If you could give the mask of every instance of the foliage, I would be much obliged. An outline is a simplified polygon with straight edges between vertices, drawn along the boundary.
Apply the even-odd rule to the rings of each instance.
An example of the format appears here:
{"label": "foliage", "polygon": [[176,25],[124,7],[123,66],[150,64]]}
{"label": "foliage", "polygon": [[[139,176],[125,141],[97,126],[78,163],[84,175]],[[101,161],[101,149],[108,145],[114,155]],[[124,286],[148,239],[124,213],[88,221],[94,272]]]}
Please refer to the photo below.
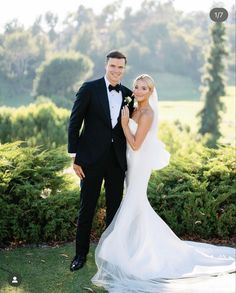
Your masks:
{"label": "foliage", "polygon": [[[61,63],[59,72],[52,71],[51,81],[63,82],[52,87],[55,91],[48,93],[45,89],[37,94],[52,97],[61,100],[57,104],[62,106],[74,96],[71,92],[71,84],[89,78],[93,79],[102,76],[106,53],[115,47],[126,53],[128,58],[127,73],[124,78],[124,84],[131,85],[134,77],[140,73],[146,72],[163,76],[163,96],[165,100],[176,100],[176,92],[170,90],[175,80],[174,76],[180,80],[179,87],[183,89],[183,95],[177,99],[191,99],[191,91],[186,85],[193,84],[196,92],[194,99],[198,97],[198,87],[200,79],[200,69],[204,62],[203,49],[209,42],[207,31],[210,23],[208,14],[203,12],[193,12],[185,14],[175,8],[172,1],[163,3],[159,1],[147,0],[142,3],[141,8],[134,11],[129,7],[121,14],[121,4],[117,1],[106,6],[99,14],[95,14],[93,10],[80,5],[76,11],[71,11],[64,20],[59,20],[55,14],[49,11],[44,15],[39,16],[27,30],[15,18],[5,26],[5,31],[0,34],[0,101],[2,105],[14,105],[14,100],[19,100],[16,105],[28,103],[21,98],[25,95],[29,97],[33,86],[33,81],[40,70],[39,66],[45,65],[53,54],[63,55],[65,53],[75,52],[89,58],[94,66],[91,75],[86,75],[91,69],[81,68],[81,75],[74,79],[73,72],[78,73],[74,67],[67,59]],[[229,66],[229,77],[228,84],[234,85],[233,73],[234,69],[235,42],[234,35],[234,21],[229,19],[233,17],[233,10],[225,24],[229,47],[229,55],[227,59]],[[72,66],[67,75],[68,63]],[[58,22],[63,23],[59,31]],[[140,19],[144,20],[140,26]],[[35,80],[34,91],[37,83]],[[64,81],[61,75],[65,77]],[[168,78],[168,75],[174,78]],[[187,76],[187,80],[183,80]]]}
{"label": "foliage", "polygon": [[[51,97],[56,96],[65,99],[65,104],[67,99],[72,99],[77,88],[81,80],[85,79],[91,76],[92,72],[93,65],[90,59],[78,53],[74,52],[68,52],[66,53],[58,53],[51,56],[49,60],[43,62],[37,71],[36,77],[34,81],[34,96],[46,96]],[[59,100],[54,100],[58,106],[63,106],[57,102]]]}
{"label": "foliage", "polygon": [[225,95],[224,68],[224,64],[223,59],[227,54],[225,47],[225,28],[224,24],[220,23],[215,23],[212,27],[211,33],[212,37],[212,43],[205,67],[205,73],[203,77],[203,85],[202,96],[205,102],[205,104],[203,108],[199,114],[201,121],[199,132],[204,135],[208,133],[207,140],[207,145],[210,147],[216,147],[217,142],[221,134],[219,128],[219,124],[221,119],[220,112],[225,109],[220,97]]}
{"label": "foliage", "polygon": [[6,37],[0,49],[0,58],[1,70],[5,72],[6,76],[10,78],[18,78],[27,75],[31,68],[33,61],[39,57],[39,48],[37,47],[36,40],[32,38],[29,32],[14,32]]}
{"label": "foliage", "polygon": [[53,148],[67,143],[67,126],[69,117],[69,113],[66,109],[58,108],[51,102],[46,101],[42,99],[42,102],[37,104],[32,104],[27,107],[23,106],[17,109],[11,108],[2,108],[0,112],[0,143],[13,142],[17,140],[27,141],[28,146],[37,146],[41,145],[44,149],[49,148]]}
{"label": "foliage", "polygon": [[72,187],[72,182],[63,172],[64,168],[71,162],[70,158],[66,156],[64,148],[58,148],[54,150],[47,151],[43,151],[39,148],[25,147],[18,142],[10,144],[5,144],[0,146],[1,159],[0,160],[0,202],[1,206],[0,215],[0,242],[18,241],[37,242],[55,240],[64,240],[70,238],[73,233],[71,229],[72,222],[75,220],[78,203],[78,197],[75,197],[75,192],[70,190]]}
{"label": "foliage", "polygon": [[[215,237],[222,238],[229,238],[236,234],[236,223],[234,197],[235,191],[233,187],[236,183],[235,173],[234,148],[228,146],[217,150],[204,147],[201,142],[196,142],[186,129],[177,124],[171,127],[162,123],[160,136],[167,146],[172,155],[170,165],[162,170],[153,173],[150,180],[147,193],[151,204],[156,211],[179,236],[185,235],[201,237],[207,239]],[[7,244],[11,241],[40,242],[46,241],[73,240],[75,236],[79,202],[79,188],[72,183],[63,171],[70,161],[63,147],[48,151],[43,151],[39,148],[33,148],[21,146],[17,143],[0,145],[0,202],[1,206],[0,217],[0,241]],[[92,239],[98,239],[105,227],[105,201],[103,188],[99,199],[93,224]]]}
{"label": "foliage", "polygon": [[173,157],[170,166],[159,172],[153,173],[148,190],[149,197],[152,205],[157,212],[174,230],[179,235],[187,234],[192,236],[197,235],[202,238],[219,237],[229,237],[235,235],[236,231],[236,225],[235,227],[236,217],[234,199],[235,192],[234,187],[236,183],[235,170],[236,166],[233,158],[234,150],[231,146],[216,150],[204,148],[195,149],[195,152],[183,155]]}
{"label": "foliage", "polygon": [[46,39],[42,37],[37,37],[33,36],[30,32],[21,30],[15,30],[10,33],[4,35],[0,44],[0,97],[11,98],[12,95],[18,96],[25,95],[29,95],[32,88],[32,81],[35,76],[35,72],[38,67],[45,57],[45,49],[47,45]]}

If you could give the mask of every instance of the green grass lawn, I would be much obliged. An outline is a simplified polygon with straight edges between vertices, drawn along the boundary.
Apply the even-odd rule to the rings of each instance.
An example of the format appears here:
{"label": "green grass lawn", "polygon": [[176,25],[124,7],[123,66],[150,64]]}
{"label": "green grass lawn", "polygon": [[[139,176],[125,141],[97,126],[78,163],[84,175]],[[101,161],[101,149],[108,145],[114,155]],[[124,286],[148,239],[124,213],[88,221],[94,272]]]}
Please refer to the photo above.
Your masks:
{"label": "green grass lawn", "polygon": [[179,75],[167,73],[153,73],[151,74],[156,82],[156,85],[159,96],[162,97],[162,100],[169,101],[180,101],[184,100],[191,101],[198,101],[200,96],[199,87],[200,85],[192,80],[189,76]]}
{"label": "green grass lawn", "polygon": [[[33,248],[19,248],[11,250],[0,251],[0,292],[3,293],[13,292],[22,293],[74,293],[72,292],[83,293],[90,292],[103,293],[107,291],[93,286],[90,280],[96,272],[96,267],[94,261],[94,255],[95,245],[91,245],[91,247],[87,262],[83,269],[72,273],[69,269],[70,262],[74,255],[74,242],[57,247]],[[18,287],[13,287],[8,284],[8,279],[9,273],[4,270],[6,270],[19,274],[22,278],[22,284]]]}
{"label": "green grass lawn", "polygon": [[[200,111],[203,106],[203,101],[171,101],[169,102],[161,101],[161,95],[160,97],[160,102],[159,118],[160,122],[166,120],[172,122],[178,120],[182,123],[190,126],[191,130],[194,132],[196,132],[199,126],[198,125],[199,120],[195,115]],[[226,96],[222,97],[222,100],[225,106],[225,112],[222,112],[221,116],[222,118],[220,129],[223,136],[220,140],[221,143],[227,143],[235,145],[235,100],[235,87],[226,87]]]}

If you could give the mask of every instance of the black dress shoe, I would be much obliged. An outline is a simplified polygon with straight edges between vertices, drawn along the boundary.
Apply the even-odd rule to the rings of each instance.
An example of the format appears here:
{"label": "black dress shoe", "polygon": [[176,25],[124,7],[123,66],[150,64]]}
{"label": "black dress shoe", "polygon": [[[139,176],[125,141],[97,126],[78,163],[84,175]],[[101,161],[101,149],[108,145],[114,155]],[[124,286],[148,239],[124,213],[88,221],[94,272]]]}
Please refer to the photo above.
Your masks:
{"label": "black dress shoe", "polygon": [[70,271],[74,272],[73,271],[81,269],[84,265],[86,261],[86,256],[77,255],[79,256],[75,256],[71,263],[70,267]]}

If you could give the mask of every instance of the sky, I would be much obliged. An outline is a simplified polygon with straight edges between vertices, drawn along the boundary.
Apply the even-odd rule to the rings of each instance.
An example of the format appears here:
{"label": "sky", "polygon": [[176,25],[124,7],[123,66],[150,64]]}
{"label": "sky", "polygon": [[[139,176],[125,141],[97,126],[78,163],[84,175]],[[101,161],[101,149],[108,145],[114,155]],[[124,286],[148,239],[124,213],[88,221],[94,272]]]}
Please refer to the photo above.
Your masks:
{"label": "sky", "polygon": [[[79,5],[83,5],[88,8],[92,8],[96,14],[99,14],[104,7],[109,4],[113,3],[116,0],[40,0],[36,1],[30,0],[8,0],[4,1],[2,0],[0,11],[0,29],[2,30],[5,24],[15,18],[22,24],[26,27],[31,26],[38,15],[45,14],[48,10],[58,15],[60,21],[64,20],[64,19],[69,12],[76,11]],[[180,10],[187,13],[192,11],[201,10],[207,12],[209,12],[212,6],[213,2],[212,0],[199,0],[195,1],[185,0],[173,0],[175,7]],[[134,11],[140,8],[140,4],[144,1],[142,0],[123,0],[123,8],[128,6],[132,7]],[[234,0],[223,0],[223,7],[229,11],[233,4],[234,4]],[[161,2],[166,2],[165,0],[161,0]]]}

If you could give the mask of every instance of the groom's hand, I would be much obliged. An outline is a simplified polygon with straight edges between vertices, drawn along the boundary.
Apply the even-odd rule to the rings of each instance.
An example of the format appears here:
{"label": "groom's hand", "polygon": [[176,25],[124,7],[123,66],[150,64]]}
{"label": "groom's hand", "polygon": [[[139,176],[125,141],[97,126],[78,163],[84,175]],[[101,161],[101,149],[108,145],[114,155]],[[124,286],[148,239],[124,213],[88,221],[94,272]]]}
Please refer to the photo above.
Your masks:
{"label": "groom's hand", "polygon": [[81,178],[80,179],[86,178],[85,177],[85,175],[81,166],[74,164],[73,163],[73,168],[77,176]]}

